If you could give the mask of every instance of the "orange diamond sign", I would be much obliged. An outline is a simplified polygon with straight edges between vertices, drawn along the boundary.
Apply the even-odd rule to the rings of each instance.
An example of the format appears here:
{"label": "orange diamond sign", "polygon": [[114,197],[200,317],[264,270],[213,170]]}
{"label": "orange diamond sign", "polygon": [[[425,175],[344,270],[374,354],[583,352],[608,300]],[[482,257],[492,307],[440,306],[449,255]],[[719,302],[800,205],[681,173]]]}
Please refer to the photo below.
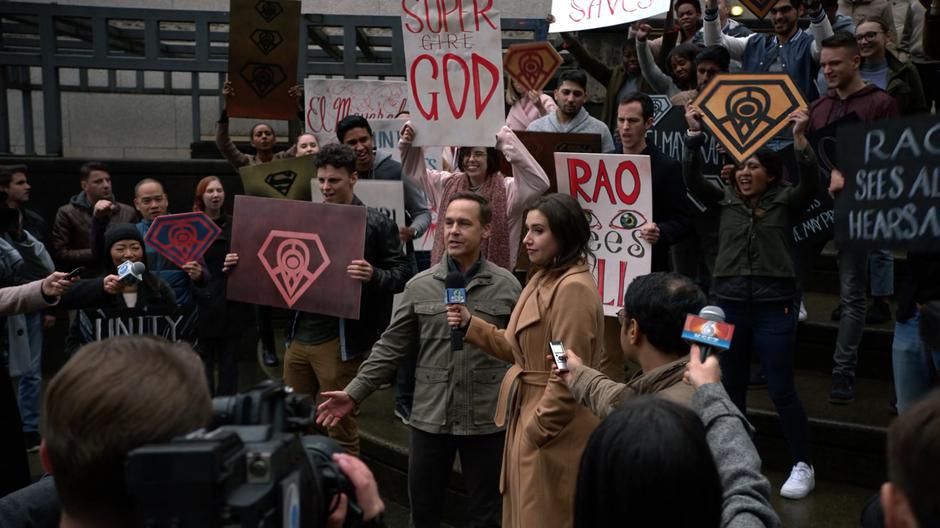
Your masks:
{"label": "orange diamond sign", "polygon": [[509,76],[518,83],[527,91],[532,90],[541,91],[551,78],[562,63],[562,58],[550,43],[543,41],[531,43],[511,45],[504,56],[503,61],[504,67]]}
{"label": "orange diamond sign", "polygon": [[789,113],[807,105],[800,92],[787,74],[718,74],[692,102],[702,110],[704,123],[736,161],[743,162],[768,141],[788,126]]}

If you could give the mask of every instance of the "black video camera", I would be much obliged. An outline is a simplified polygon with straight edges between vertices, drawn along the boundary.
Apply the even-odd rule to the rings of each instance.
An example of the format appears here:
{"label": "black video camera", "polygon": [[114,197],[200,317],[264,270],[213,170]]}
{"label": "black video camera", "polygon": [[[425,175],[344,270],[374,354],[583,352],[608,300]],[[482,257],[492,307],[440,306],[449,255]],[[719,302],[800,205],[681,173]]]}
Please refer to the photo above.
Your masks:
{"label": "black video camera", "polygon": [[341,493],[347,495],[349,507],[344,527],[360,526],[363,514],[356,501],[353,486],[332,459],[332,454],[345,452],[335,441],[323,436],[299,436],[298,432],[307,430],[313,422],[314,412],[310,396],[298,396],[281,383],[268,381],[245,393],[213,399],[213,431],[202,429],[164,444],[146,445],[129,452],[126,468],[127,489],[133,500],[135,525],[150,527],[293,527],[318,528],[324,525],[336,497]]}

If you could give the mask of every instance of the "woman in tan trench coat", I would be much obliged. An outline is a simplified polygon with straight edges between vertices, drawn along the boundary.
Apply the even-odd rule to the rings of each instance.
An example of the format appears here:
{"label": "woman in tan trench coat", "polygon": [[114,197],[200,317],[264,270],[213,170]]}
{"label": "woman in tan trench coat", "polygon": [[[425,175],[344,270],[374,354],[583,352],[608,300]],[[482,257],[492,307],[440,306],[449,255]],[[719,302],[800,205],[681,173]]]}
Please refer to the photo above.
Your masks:
{"label": "woman in tan trench coat", "polygon": [[571,196],[552,194],[538,199],[527,212],[524,244],[536,271],[521,294],[506,329],[502,330],[469,314],[464,307],[456,305],[450,309],[449,322],[466,330],[465,340],[482,348],[494,356],[513,363],[503,380],[495,420],[507,426],[501,481],[504,528],[541,526],[572,527],[578,467],[582,451],[599,419],[575,400],[564,382],[551,371],[548,358],[550,340],[561,340],[566,348],[587,351],[586,363],[616,379],[622,373],[622,363],[604,351],[603,311],[597,288],[588,264],[590,230],[582,209]]}

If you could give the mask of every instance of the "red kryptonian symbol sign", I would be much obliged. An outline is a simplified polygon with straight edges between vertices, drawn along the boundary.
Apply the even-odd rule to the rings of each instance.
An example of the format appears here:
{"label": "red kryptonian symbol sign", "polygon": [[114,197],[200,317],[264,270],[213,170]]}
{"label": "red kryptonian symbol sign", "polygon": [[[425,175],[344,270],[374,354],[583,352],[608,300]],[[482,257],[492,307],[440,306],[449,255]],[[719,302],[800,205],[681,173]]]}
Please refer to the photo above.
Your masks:
{"label": "red kryptonian symbol sign", "polygon": [[[291,307],[302,297],[329,265],[331,261],[318,234],[282,231],[275,230],[270,232],[258,252],[258,257],[286,304]],[[273,262],[267,253],[273,244],[275,248]]]}
{"label": "red kryptonian symbol sign", "polygon": [[147,245],[175,264],[181,267],[188,262],[199,260],[222,231],[204,212],[191,212],[158,217],[151,225],[146,234],[144,240]]}
{"label": "red kryptonian symbol sign", "polygon": [[563,61],[552,45],[545,41],[539,42],[513,45],[509,47],[504,57],[504,68],[510,76],[514,80],[526,90],[541,90],[552,77]]}

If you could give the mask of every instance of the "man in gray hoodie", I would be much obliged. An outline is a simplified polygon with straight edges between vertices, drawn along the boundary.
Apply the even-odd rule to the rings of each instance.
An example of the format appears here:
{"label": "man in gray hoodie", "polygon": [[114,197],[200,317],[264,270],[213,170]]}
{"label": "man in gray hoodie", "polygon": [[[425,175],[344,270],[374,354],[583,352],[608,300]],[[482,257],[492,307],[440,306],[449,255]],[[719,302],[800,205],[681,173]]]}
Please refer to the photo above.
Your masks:
{"label": "man in gray hoodie", "polygon": [[555,111],[534,121],[527,127],[527,131],[566,133],[591,133],[601,135],[602,147],[602,152],[606,153],[613,152],[615,148],[612,136],[606,124],[590,115],[583,107],[588,98],[587,87],[587,74],[581,70],[567,70],[560,74],[558,80],[558,86],[553,93],[558,106]]}

